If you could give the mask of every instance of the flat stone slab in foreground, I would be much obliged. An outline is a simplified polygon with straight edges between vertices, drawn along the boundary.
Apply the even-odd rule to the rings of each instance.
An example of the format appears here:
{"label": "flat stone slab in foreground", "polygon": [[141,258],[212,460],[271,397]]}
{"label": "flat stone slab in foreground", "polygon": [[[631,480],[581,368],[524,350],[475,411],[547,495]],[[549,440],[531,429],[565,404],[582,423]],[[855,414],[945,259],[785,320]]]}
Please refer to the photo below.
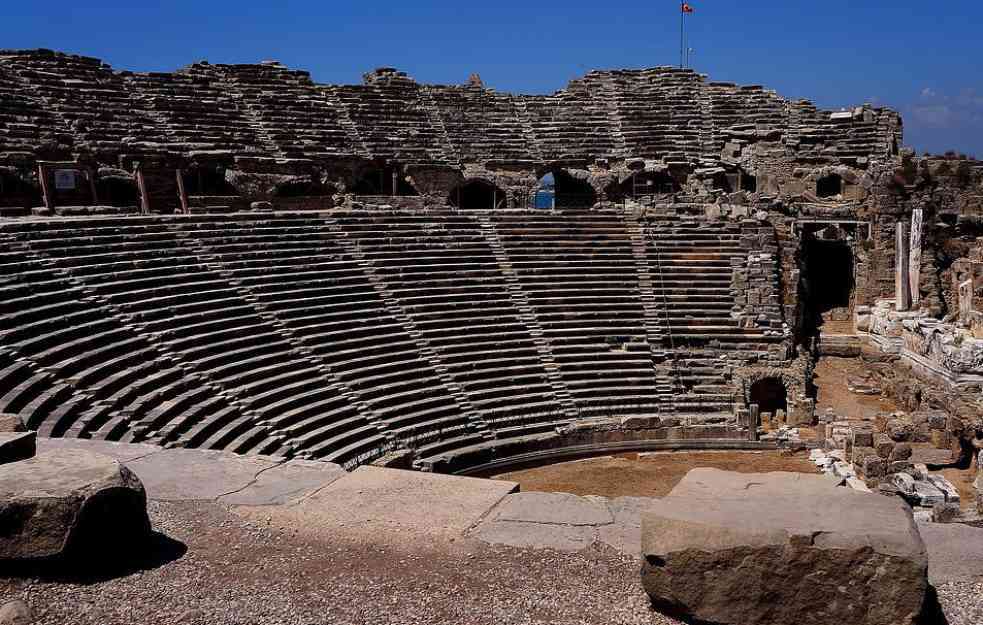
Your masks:
{"label": "flat stone slab in foreground", "polygon": [[657,609],[684,619],[730,625],[801,625],[843,623],[854,625],[901,625],[914,622],[920,613],[927,589],[927,553],[909,509],[901,500],[832,487],[825,477],[786,473],[740,474],[711,469],[693,469],[664,499],[655,501],[642,517],[643,584]]}
{"label": "flat stone slab in foreground", "polygon": [[146,509],[146,494],[140,481],[133,473],[110,457],[78,449],[66,449],[45,453],[28,460],[0,465],[0,517],[2,524],[0,535],[0,560],[30,560],[72,555],[111,555],[147,538],[151,531]]}
{"label": "flat stone slab in foreground", "polygon": [[475,524],[508,494],[518,489],[517,483],[363,466],[320,489],[288,509],[304,523],[328,531],[374,535],[408,532],[413,534],[448,537],[460,536]]}

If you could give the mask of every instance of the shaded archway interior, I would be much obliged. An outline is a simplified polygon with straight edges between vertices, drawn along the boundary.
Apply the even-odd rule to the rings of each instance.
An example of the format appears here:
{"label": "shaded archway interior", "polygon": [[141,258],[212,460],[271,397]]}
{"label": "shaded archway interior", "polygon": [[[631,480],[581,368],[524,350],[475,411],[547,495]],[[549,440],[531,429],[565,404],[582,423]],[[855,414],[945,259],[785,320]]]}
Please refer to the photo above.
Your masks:
{"label": "shaded archway interior", "polygon": [[807,331],[817,333],[824,325],[829,330],[842,329],[851,324],[854,298],[855,276],[855,259],[850,240],[838,233],[824,233],[806,234],[803,242],[804,268],[803,280],[805,320],[804,325]]}
{"label": "shaded archway interior", "polygon": [[768,413],[774,416],[779,411],[787,412],[788,407],[787,398],[787,391],[782,381],[776,378],[764,378],[753,383],[749,392],[750,404],[757,404],[761,413]]}
{"label": "shaded archway interior", "polygon": [[448,200],[451,205],[464,210],[491,210],[504,207],[506,203],[506,194],[496,186],[483,180],[470,180],[456,187],[451,193]]}

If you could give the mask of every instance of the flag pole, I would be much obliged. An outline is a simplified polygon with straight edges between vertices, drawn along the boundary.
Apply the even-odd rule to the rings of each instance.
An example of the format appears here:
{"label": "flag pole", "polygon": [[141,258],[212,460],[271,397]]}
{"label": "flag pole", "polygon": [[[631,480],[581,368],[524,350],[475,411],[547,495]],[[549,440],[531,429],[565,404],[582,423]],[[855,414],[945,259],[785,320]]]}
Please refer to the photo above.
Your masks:
{"label": "flag pole", "polygon": [[684,20],[683,3],[681,2],[679,14],[680,14],[680,69],[682,69],[684,64]]}

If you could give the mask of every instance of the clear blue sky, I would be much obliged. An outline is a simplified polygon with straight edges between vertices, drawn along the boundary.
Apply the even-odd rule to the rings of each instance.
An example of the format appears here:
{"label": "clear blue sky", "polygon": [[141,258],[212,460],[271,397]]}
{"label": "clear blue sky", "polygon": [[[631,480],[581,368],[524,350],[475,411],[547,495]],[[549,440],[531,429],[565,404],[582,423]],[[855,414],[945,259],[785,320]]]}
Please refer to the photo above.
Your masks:
{"label": "clear blue sky", "polygon": [[[319,82],[358,82],[362,73],[378,66],[395,66],[426,82],[461,83],[474,71],[492,88],[529,93],[547,93],[563,87],[568,80],[595,68],[640,67],[678,63],[679,3],[674,0],[609,4],[595,0],[477,2],[440,0],[407,1],[285,0],[261,2],[218,0],[173,0],[158,3],[139,0],[57,0],[18,2],[6,1],[0,21],[0,48],[45,47],[100,57],[119,69],[171,70],[199,59],[230,63],[273,59],[310,71]],[[697,13],[687,18],[695,68],[717,80],[762,84],[788,97],[806,97],[827,108],[870,102],[900,109],[906,122],[906,143],[921,151],[954,149],[983,157],[983,3],[976,0],[954,0],[944,3],[908,0],[740,0],[691,0]]]}

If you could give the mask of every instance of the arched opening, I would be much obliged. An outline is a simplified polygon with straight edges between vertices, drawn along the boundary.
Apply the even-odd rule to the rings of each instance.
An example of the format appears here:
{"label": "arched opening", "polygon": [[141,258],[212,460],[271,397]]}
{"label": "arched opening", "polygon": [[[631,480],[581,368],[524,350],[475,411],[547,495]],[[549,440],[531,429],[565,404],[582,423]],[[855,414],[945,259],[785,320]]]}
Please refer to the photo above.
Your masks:
{"label": "arched opening", "polygon": [[826,333],[853,334],[853,300],[855,284],[855,258],[849,237],[834,226],[808,235],[803,240],[805,266],[803,274],[804,297],[806,308],[805,330],[815,333],[822,327]]}
{"label": "arched opening", "polygon": [[621,193],[623,197],[637,198],[646,196],[670,194],[679,192],[681,188],[680,184],[666,171],[651,172],[645,171],[633,175],[621,185]]}
{"label": "arched opening", "polygon": [[780,411],[787,413],[788,406],[787,401],[787,392],[785,387],[781,380],[777,378],[771,377],[769,378],[764,378],[753,383],[749,392],[749,403],[758,405],[761,414],[768,413],[774,416]]}
{"label": "arched opening", "polygon": [[505,207],[507,202],[505,193],[495,185],[483,180],[473,179],[463,183],[453,190],[448,199],[451,205],[458,208],[468,210],[491,210]]}
{"label": "arched opening", "polygon": [[371,170],[362,175],[354,186],[352,192],[358,196],[417,196],[419,192],[394,168],[382,168]]}
{"label": "arched opening", "polygon": [[100,204],[119,207],[134,207],[140,205],[139,192],[137,186],[133,178],[120,175],[99,177],[95,183]]}
{"label": "arched opening", "polygon": [[533,204],[534,208],[555,208],[559,209],[570,208],[590,208],[597,202],[597,194],[593,187],[585,180],[575,177],[565,170],[560,169],[551,171],[539,179],[539,186],[535,194]]}
{"label": "arched opening", "polygon": [[713,178],[713,188],[716,190],[720,190],[726,193],[732,193],[736,187],[736,183],[738,174],[730,174],[722,172],[714,175]]}
{"label": "arched opening", "polygon": [[221,196],[226,197],[239,195],[238,191],[226,180],[226,167],[218,166],[199,166],[183,171],[182,175],[185,191],[188,196]]}
{"label": "arched opening", "polygon": [[828,198],[837,196],[842,194],[843,190],[843,180],[838,174],[830,174],[817,180],[816,189],[816,193],[819,198]]}

